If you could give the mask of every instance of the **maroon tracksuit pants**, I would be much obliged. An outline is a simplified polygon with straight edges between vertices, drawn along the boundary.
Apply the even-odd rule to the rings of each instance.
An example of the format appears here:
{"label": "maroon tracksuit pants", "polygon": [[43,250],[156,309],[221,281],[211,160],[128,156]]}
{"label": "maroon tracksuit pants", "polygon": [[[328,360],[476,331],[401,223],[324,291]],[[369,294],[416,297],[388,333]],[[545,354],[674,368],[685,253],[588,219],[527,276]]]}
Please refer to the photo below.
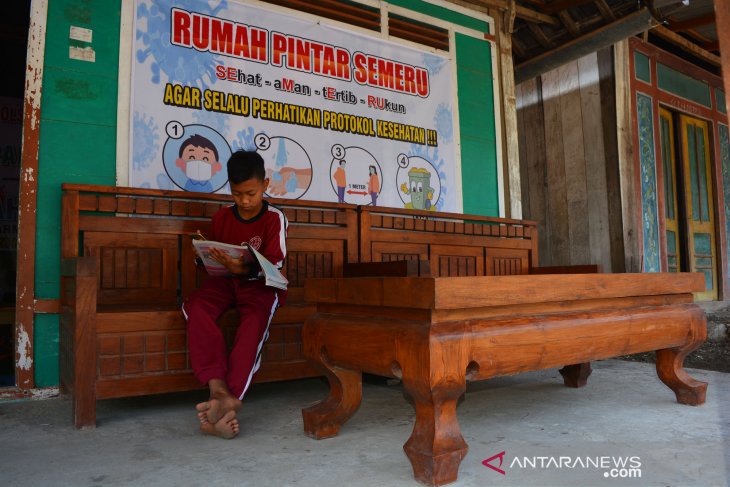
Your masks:
{"label": "maroon tracksuit pants", "polygon": [[[194,375],[203,385],[212,379],[223,379],[234,396],[242,399],[260,365],[262,348],[268,337],[270,322],[279,304],[279,296],[273,288],[265,286],[263,280],[246,281],[237,278],[217,277],[209,277],[183,304],[183,312],[187,320],[188,349]],[[223,312],[235,306],[239,315],[239,323],[232,349],[229,353],[222,331],[216,322]]]}

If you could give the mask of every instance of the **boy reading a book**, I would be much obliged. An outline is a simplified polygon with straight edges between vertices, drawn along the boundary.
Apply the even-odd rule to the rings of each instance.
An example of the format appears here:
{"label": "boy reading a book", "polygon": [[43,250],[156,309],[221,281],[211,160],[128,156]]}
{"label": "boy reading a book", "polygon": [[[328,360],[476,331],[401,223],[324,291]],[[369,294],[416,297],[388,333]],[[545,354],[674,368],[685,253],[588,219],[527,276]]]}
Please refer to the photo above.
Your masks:
{"label": "boy reading a book", "polygon": [[[189,354],[193,371],[198,381],[209,386],[209,400],[196,405],[201,432],[229,439],[236,436],[240,429],[236,414],[260,364],[262,347],[268,336],[269,325],[275,311],[284,301],[287,292],[266,286],[260,275],[260,269],[235,258],[217,249],[211,249],[210,255],[227,268],[230,274],[222,277],[212,276],[184,302],[183,309],[187,322]],[[286,233],[288,223],[282,211],[262,199],[270,181],[265,176],[264,160],[257,152],[237,151],[228,159],[227,170],[234,204],[221,209],[212,218],[209,239],[236,245],[247,244],[256,249],[278,268],[282,268],[286,254]],[[215,322],[223,312],[233,307],[238,310],[240,320],[231,352],[229,353],[221,330]]]}

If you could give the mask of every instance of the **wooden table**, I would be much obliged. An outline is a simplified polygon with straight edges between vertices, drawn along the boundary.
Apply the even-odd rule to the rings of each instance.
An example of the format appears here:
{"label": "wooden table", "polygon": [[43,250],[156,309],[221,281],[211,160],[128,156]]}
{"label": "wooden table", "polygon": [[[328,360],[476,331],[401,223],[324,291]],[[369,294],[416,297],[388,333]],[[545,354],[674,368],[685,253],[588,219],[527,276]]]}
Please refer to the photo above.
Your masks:
{"label": "wooden table", "polygon": [[656,349],[658,377],[673,391],[681,404],[698,405],[704,403],[707,384],[693,379],[683,370],[683,358],[706,339],[706,320],[703,310],[693,303],[692,293],[705,289],[701,274],[676,274],[619,274],[430,278],[390,277],[311,279],[305,285],[307,300],[317,301],[317,312],[306,320],[303,332],[304,355],[329,379],[329,397],[303,411],[304,431],[317,440],[337,435],[340,428],[358,409],[362,396],[361,372],[402,379],[403,387],[415,402],[416,418],[412,434],[404,446],[417,480],[432,486],[456,481],[459,465],[468,450],[456,419],[457,400],[464,394],[467,380],[479,380],[560,366],[565,384],[576,388],[586,384],[591,361]]}

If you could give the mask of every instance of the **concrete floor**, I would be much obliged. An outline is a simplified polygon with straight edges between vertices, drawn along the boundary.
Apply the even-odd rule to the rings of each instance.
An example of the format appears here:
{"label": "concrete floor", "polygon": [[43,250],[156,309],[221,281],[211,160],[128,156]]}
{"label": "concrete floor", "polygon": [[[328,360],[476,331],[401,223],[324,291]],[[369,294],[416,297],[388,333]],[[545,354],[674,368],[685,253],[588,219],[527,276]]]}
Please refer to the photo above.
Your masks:
{"label": "concrete floor", "polygon": [[[415,414],[399,385],[389,386],[379,380],[366,381],[361,408],[335,438],[316,441],[302,433],[301,408],[325,397],[327,389],[325,382],[316,379],[254,386],[240,415],[243,434],[230,442],[198,434],[192,405],[206,397],[202,392],[100,401],[96,430],[75,431],[71,426],[71,409],[68,399],[0,401],[0,486],[169,486],[231,485],[240,486],[418,486],[402,447],[411,432]],[[730,374],[690,369],[692,376],[709,383],[706,405],[698,407],[678,405],[672,392],[658,381],[652,364],[610,360],[595,363],[586,389],[566,389],[556,369],[470,384],[458,411],[461,431],[471,450],[461,464],[457,486],[727,486],[730,482]],[[640,469],[641,478],[610,478],[612,462],[627,459]],[[482,461],[504,451],[503,475],[483,465]],[[594,466],[602,460],[607,468]],[[499,468],[498,458],[490,463]]]}

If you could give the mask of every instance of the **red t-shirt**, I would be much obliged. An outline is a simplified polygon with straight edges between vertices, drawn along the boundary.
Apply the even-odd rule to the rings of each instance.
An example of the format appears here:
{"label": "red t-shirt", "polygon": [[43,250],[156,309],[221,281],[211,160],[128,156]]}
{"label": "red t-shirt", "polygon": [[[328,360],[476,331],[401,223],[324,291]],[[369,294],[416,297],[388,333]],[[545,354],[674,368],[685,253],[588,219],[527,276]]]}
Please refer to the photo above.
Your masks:
{"label": "red t-shirt", "polygon": [[288,223],[283,211],[264,201],[262,209],[258,215],[248,220],[241,217],[235,205],[222,208],[212,218],[210,239],[234,245],[247,243],[257,250],[279,269],[283,267],[286,251],[286,235]]}

